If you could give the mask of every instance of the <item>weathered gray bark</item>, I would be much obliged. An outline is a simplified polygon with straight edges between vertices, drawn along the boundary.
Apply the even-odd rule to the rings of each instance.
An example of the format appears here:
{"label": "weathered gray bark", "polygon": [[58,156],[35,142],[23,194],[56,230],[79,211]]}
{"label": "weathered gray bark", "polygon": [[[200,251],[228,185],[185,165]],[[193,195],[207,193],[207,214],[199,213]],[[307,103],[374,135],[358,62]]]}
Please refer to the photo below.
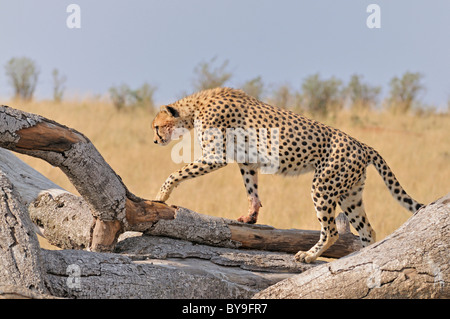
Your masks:
{"label": "weathered gray bark", "polygon": [[64,193],[56,195],[52,195],[48,193],[44,193],[39,196],[29,205],[28,210],[32,221],[40,227],[42,237],[44,237],[53,245],[63,249],[86,249],[89,247],[91,238],[91,230],[95,220],[91,214],[87,203],[81,198],[70,193]]}
{"label": "weathered gray bark", "polygon": [[444,197],[418,211],[396,231],[385,239],[348,256],[328,264],[322,265],[278,283],[255,295],[255,298],[450,298],[450,193]]}
{"label": "weathered gray bark", "polygon": [[43,275],[43,266],[39,251],[39,244],[31,222],[24,206],[17,199],[19,196],[6,176],[0,170],[0,286],[5,286],[20,287],[28,289],[29,291],[42,294],[47,292],[45,285],[45,279]]}
{"label": "weathered gray bark", "polygon": [[[96,253],[72,250],[68,251],[43,251],[47,272],[48,284],[53,295],[71,298],[183,298],[187,299],[206,298],[249,298],[259,291],[277,282],[314,266],[295,263],[289,254],[229,249],[194,244],[185,241],[161,237],[142,236],[125,239],[117,244],[117,254]],[[68,276],[68,269],[73,271]]]}

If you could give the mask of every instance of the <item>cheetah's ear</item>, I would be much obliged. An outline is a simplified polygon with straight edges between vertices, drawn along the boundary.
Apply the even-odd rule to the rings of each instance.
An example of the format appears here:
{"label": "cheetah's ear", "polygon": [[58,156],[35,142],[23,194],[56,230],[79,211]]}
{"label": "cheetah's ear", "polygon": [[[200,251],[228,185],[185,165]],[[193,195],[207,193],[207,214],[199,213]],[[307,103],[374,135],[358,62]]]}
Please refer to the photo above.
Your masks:
{"label": "cheetah's ear", "polygon": [[163,107],[163,110],[169,114],[169,115],[174,117],[176,118],[180,116],[178,110],[177,110],[174,108],[170,106],[167,106]]}

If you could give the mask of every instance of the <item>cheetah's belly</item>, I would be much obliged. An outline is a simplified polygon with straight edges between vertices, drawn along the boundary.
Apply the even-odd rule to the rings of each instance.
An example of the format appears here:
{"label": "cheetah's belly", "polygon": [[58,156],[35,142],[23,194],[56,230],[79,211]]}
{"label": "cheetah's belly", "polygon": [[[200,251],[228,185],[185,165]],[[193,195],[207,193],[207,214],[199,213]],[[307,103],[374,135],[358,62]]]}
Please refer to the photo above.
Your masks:
{"label": "cheetah's belly", "polygon": [[286,176],[295,176],[305,174],[311,172],[315,170],[315,168],[313,164],[309,163],[310,164],[294,165],[296,166],[290,168],[281,166],[277,173]]}

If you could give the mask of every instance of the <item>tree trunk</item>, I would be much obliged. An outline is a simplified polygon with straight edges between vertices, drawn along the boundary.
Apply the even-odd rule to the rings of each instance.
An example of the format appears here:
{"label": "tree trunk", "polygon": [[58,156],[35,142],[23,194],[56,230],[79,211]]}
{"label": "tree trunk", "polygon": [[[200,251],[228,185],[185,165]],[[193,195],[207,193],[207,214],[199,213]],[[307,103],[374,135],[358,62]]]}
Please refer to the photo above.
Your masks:
{"label": "tree trunk", "polygon": [[49,289],[54,296],[73,298],[179,298],[188,299],[211,298],[215,299],[220,298],[232,299],[239,298],[251,298],[255,293],[295,274],[316,266],[296,263],[290,254],[243,250],[206,246],[170,238],[146,236],[141,236],[124,239],[117,244],[117,253],[98,253],[75,250],[59,251],[43,251],[43,257],[47,270],[47,280]]}
{"label": "tree trunk", "polygon": [[[199,214],[184,208],[178,207],[173,220],[161,220],[157,222],[144,233],[148,235],[161,236],[166,236],[214,246],[225,247],[231,247],[245,249],[255,249],[271,251],[278,251],[290,253],[295,253],[301,250],[308,250],[319,240],[320,232],[318,231],[291,229],[276,229],[270,226],[264,225],[254,225],[241,223],[233,220]],[[322,257],[338,258],[349,254],[360,249],[362,247],[358,236],[356,236],[349,232],[348,221],[343,213],[338,220],[340,236],[339,240],[325,252],[323,253]]]}
{"label": "tree trunk", "polygon": [[367,247],[358,252],[328,264],[319,266],[278,283],[257,294],[254,298],[450,298],[450,193],[444,197],[424,207],[417,212],[395,232],[383,240]]}
{"label": "tree trunk", "polygon": [[5,294],[5,287],[8,287],[8,294],[18,293],[14,287],[24,288],[32,293],[43,294],[48,293],[45,284],[43,266],[39,251],[39,245],[36,234],[34,233],[32,224],[24,207],[17,199],[19,195],[15,191],[13,186],[5,175],[0,170],[0,290]]}

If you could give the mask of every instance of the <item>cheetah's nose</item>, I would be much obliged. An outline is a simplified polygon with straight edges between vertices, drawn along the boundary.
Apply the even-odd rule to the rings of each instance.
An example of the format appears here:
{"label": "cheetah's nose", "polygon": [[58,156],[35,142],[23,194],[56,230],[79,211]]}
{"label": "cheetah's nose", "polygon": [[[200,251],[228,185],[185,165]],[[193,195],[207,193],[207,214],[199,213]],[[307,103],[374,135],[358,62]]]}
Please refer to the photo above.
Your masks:
{"label": "cheetah's nose", "polygon": [[158,141],[156,140],[153,141],[155,142],[153,143],[158,144]]}

